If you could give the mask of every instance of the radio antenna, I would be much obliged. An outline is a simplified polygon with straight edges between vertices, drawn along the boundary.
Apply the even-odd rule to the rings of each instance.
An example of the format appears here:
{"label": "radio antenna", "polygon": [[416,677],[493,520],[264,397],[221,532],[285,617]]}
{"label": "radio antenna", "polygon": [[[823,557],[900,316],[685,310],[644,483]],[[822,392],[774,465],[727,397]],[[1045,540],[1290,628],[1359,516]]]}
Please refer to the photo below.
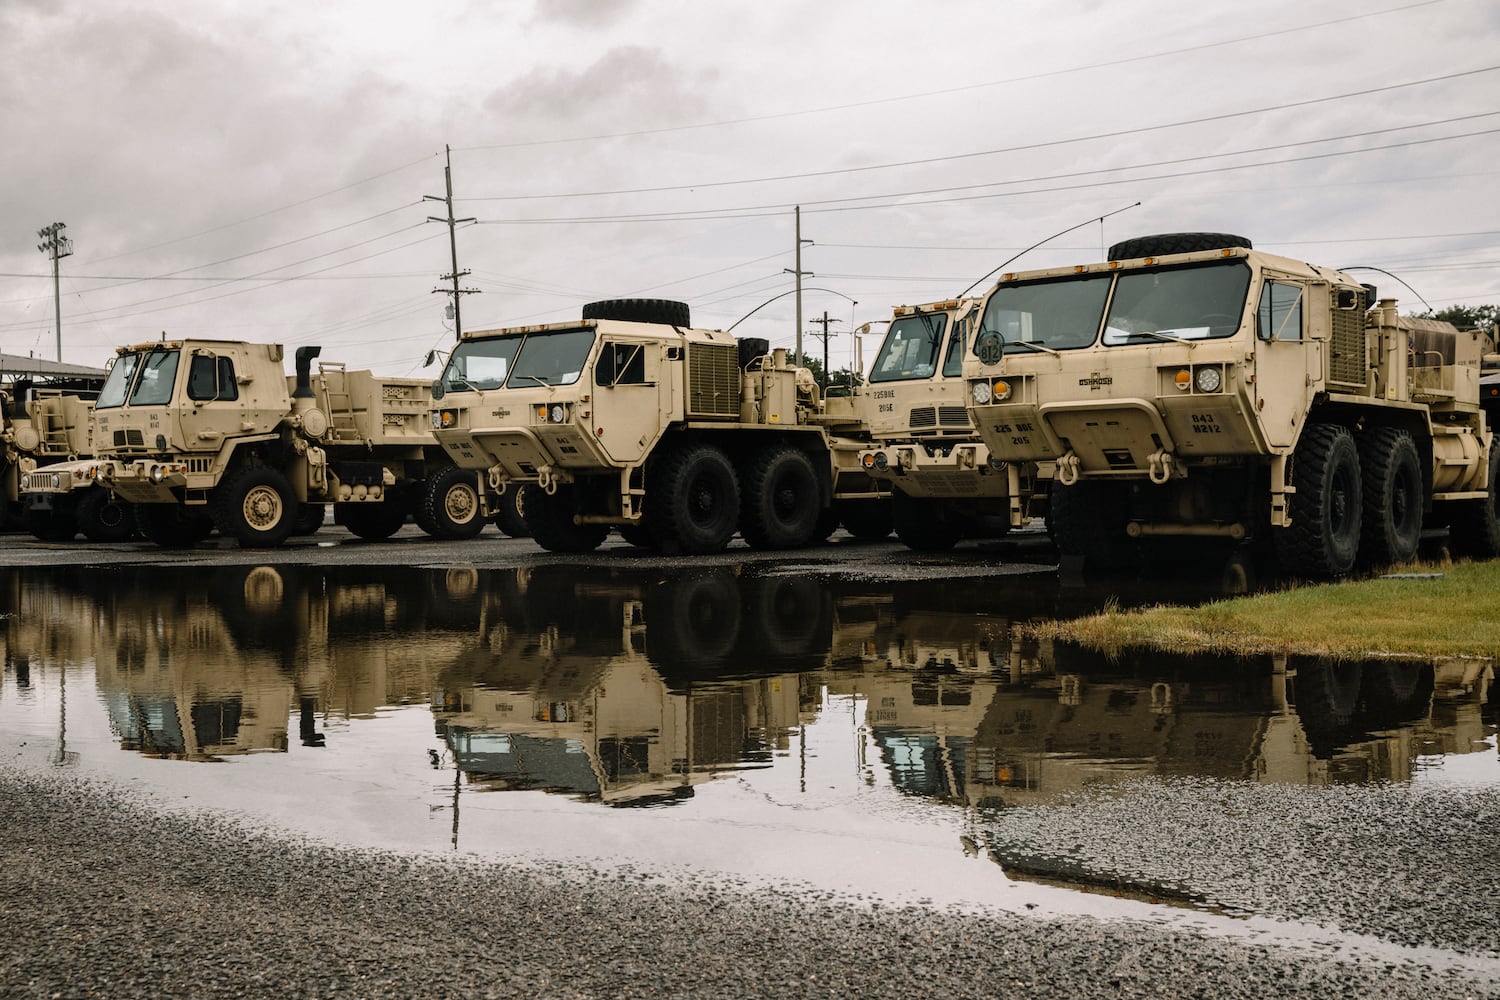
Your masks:
{"label": "radio antenna", "polygon": [[1077,225],[1071,226],[1040,241],[1028,247],[1000,264],[977,280],[962,292],[958,297],[964,297],[977,286],[1009,264],[1033,250],[1054,239],[1095,222],[1102,223],[1106,219],[1112,216],[1141,205],[1140,200],[1132,204],[1097,217],[1093,217]]}

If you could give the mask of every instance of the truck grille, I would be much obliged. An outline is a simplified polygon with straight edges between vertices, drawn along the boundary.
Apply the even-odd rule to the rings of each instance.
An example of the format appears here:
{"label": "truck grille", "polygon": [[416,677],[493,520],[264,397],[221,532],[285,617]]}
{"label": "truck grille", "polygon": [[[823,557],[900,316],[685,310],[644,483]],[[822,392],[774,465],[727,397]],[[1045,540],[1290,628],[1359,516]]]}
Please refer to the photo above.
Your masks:
{"label": "truck grille", "polygon": [[932,406],[912,408],[910,415],[910,427],[915,428],[935,426],[937,421],[936,409]]}
{"label": "truck grille", "polygon": [[970,427],[970,422],[966,408],[962,406],[950,406],[941,406],[938,411],[938,420],[942,426]]}
{"label": "truck grille", "polygon": [[144,447],[143,432],[137,428],[118,430],[113,432],[113,443],[116,448],[135,447]]}
{"label": "truck grille", "polygon": [[1362,309],[1344,310],[1335,309],[1331,311],[1331,337],[1328,380],[1349,386],[1362,387],[1366,384],[1367,365],[1364,326],[1364,313]]}
{"label": "truck grille", "polygon": [[688,417],[716,416],[721,417],[737,417],[740,412],[740,370],[738,364],[738,349],[737,345],[694,344],[687,347],[688,373]]}

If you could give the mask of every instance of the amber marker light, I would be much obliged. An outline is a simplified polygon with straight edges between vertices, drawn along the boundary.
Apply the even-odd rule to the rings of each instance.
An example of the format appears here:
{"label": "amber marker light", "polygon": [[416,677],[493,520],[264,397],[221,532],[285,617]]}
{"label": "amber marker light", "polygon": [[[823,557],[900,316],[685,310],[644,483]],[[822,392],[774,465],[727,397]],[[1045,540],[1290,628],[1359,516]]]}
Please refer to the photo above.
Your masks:
{"label": "amber marker light", "polygon": [[1189,369],[1182,369],[1177,372],[1174,377],[1174,382],[1177,389],[1181,391],[1188,391],[1192,383],[1192,375]]}
{"label": "amber marker light", "polygon": [[992,397],[995,402],[1002,402],[1008,399],[1011,394],[1011,388],[1008,382],[1001,379],[996,379],[992,384]]}

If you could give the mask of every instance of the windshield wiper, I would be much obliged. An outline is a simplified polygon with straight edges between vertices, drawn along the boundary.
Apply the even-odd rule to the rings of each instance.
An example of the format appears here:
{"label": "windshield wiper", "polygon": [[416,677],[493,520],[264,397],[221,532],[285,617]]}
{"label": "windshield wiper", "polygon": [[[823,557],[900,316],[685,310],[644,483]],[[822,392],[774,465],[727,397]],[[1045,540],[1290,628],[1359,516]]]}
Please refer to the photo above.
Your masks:
{"label": "windshield wiper", "polygon": [[1137,337],[1147,337],[1154,338],[1160,341],[1182,344],[1192,348],[1197,346],[1197,341],[1155,331],[1139,331],[1130,333],[1126,337],[1127,342]]}
{"label": "windshield wiper", "polygon": [[1028,341],[1020,340],[1012,342],[1007,342],[1002,338],[1002,345],[1008,346],[1012,344],[1016,346],[1025,347],[1039,353],[1044,353],[1061,357],[1060,352],[1046,347],[1041,346],[1041,341]]}

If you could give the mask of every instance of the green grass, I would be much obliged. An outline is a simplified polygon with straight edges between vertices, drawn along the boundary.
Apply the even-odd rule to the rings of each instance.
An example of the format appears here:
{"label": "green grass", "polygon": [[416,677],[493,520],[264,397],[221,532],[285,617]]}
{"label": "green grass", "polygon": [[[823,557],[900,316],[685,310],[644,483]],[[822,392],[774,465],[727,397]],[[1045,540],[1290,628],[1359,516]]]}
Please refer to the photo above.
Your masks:
{"label": "green grass", "polygon": [[1212,651],[1238,654],[1281,653],[1349,658],[1404,657],[1500,657],[1500,561],[1401,567],[1399,573],[1440,574],[1435,578],[1389,578],[1293,587],[1274,592],[1218,601],[1193,608],[1164,606],[1124,611],[1113,608],[1078,620],[1032,623],[1022,627],[1028,635],[1074,642],[1110,652],[1131,647]]}

